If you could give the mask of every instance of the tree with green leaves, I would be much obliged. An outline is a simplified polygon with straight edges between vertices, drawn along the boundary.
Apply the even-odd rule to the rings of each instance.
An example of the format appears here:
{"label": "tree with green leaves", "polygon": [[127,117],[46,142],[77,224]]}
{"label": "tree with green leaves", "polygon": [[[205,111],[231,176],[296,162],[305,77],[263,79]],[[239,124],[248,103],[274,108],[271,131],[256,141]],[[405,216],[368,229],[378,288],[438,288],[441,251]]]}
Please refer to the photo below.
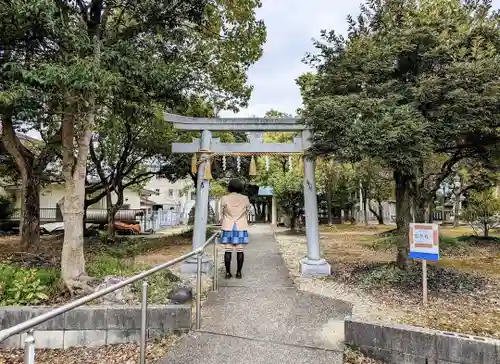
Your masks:
{"label": "tree with green leaves", "polygon": [[334,195],[338,186],[341,177],[340,174],[340,165],[336,163],[332,158],[328,159],[321,159],[317,161],[316,166],[316,177],[317,189],[325,194],[327,209],[327,214],[328,224],[331,225],[333,224],[333,203]]}
{"label": "tree with green leaves", "polygon": [[99,127],[103,132],[94,133],[90,147],[89,170],[95,170],[94,178],[98,180],[97,185],[102,186],[102,190],[94,191],[93,196],[86,199],[86,204],[105,198],[106,202],[108,226],[107,239],[113,240],[115,236],[114,222],[117,211],[123,206],[125,189],[143,184],[158,173],[160,164],[170,155],[171,141],[176,137],[172,126],[164,122],[163,118],[156,117],[153,112],[147,110],[129,109],[123,113],[119,112],[101,121]]}
{"label": "tree with green leaves", "polygon": [[304,206],[303,189],[303,174],[295,170],[284,172],[277,170],[270,176],[269,183],[273,189],[273,193],[283,211],[286,211],[290,219],[290,228],[295,231],[299,210]]}
{"label": "tree with green leaves", "polygon": [[[40,225],[39,207],[40,187],[44,170],[55,158],[55,149],[60,145],[61,137],[60,127],[52,125],[53,115],[45,111],[58,101],[43,92],[48,65],[57,59],[56,48],[64,45],[59,41],[64,30],[56,25],[54,7],[50,1],[41,0],[31,2],[19,1],[5,2],[0,5],[0,18],[5,20],[0,22],[0,118],[2,125],[2,144],[19,173],[21,194],[21,220],[20,224],[21,244],[28,249],[38,246]],[[33,129],[41,133],[42,141],[38,141],[25,137],[25,132]]]}
{"label": "tree with green leaves", "polygon": [[359,188],[359,180],[356,174],[356,171],[350,163],[339,163],[333,158],[319,158],[316,167],[316,180],[318,188],[326,203],[328,224],[333,224],[333,212],[336,207],[344,212],[344,218],[351,213],[356,201],[357,192]]}
{"label": "tree with green leaves", "polygon": [[469,223],[476,233],[477,234],[481,233],[484,237],[488,238],[490,230],[496,227],[500,224],[500,199],[495,191],[492,188],[480,191],[472,191],[469,193],[469,197],[467,201],[467,205],[462,214],[462,218]]}
{"label": "tree with green leaves", "polygon": [[[62,173],[65,183],[65,196],[62,206],[65,228],[65,235],[62,254],[61,275],[68,288],[85,288],[85,262],[83,254],[83,218],[87,161],[92,137],[101,120],[109,119],[124,120],[123,113],[143,111],[151,112],[153,105],[171,111],[189,95],[195,94],[221,108],[235,109],[246,104],[252,88],[245,84],[247,68],[260,57],[265,36],[265,28],[262,22],[255,19],[255,10],[261,3],[255,0],[245,0],[229,3],[216,0],[192,0],[172,3],[153,0],[106,2],[101,0],[52,2],[44,0],[27,3],[18,0],[0,9],[2,18],[14,20],[1,31],[9,36],[4,43],[7,49],[2,51],[3,62],[10,66],[2,69],[2,99],[4,103],[1,110],[2,121],[20,121],[15,125],[25,125],[27,121],[36,120],[49,135],[59,136],[61,141]],[[121,114],[117,114],[118,106],[124,106]]]}
{"label": "tree with green leaves", "polygon": [[464,159],[458,163],[454,169],[454,173],[447,178],[443,184],[449,187],[450,195],[450,199],[453,203],[454,226],[457,227],[460,225],[460,218],[462,214],[461,205],[462,207],[462,202],[470,191],[484,191],[496,187],[500,181],[500,176],[497,170],[493,170],[490,166],[486,166],[482,163],[480,161],[468,159]]}
{"label": "tree with green leaves", "polygon": [[365,214],[365,223],[368,223],[367,218],[367,212],[370,211],[376,218],[379,224],[384,224],[384,214],[383,203],[391,199],[394,193],[394,185],[391,171],[383,167],[373,159],[364,159],[354,165],[357,180],[360,186],[361,190],[363,206],[363,210]]}
{"label": "tree with green leaves", "polygon": [[445,178],[455,163],[464,158],[488,158],[491,149],[496,149],[499,140],[498,129],[498,90],[500,79],[498,14],[493,12],[489,1],[398,0],[387,2],[370,0],[365,3],[356,19],[349,17],[349,29],[347,39],[333,32],[322,32],[322,40],[315,43],[318,53],[308,57],[308,62],[318,70],[313,85],[308,85],[306,106],[301,115],[314,131],[313,150],[316,154],[332,154],[342,160],[357,161],[366,157],[380,159],[394,174],[398,232],[403,236],[398,246],[397,265],[404,270],[407,266],[408,246],[408,227],[411,220],[411,203],[414,196],[416,183],[424,174],[424,163],[434,152],[444,156],[441,178]]}

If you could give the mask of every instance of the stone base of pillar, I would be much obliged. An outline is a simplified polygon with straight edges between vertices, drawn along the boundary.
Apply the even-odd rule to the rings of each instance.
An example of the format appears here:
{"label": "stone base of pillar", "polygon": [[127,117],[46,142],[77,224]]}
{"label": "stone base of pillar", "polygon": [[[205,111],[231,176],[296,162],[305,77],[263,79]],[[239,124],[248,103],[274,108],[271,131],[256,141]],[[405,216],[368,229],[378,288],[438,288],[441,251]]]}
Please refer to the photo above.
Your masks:
{"label": "stone base of pillar", "polygon": [[[196,274],[197,272],[197,260],[195,259],[190,259],[192,260],[187,260],[180,265],[180,273],[185,274]],[[213,261],[205,258],[203,258],[201,268],[202,266],[202,273],[205,274],[211,274],[213,267]]]}
{"label": "stone base of pillar", "polygon": [[317,260],[311,260],[307,258],[303,259],[299,261],[301,275],[304,277],[319,276],[327,276],[331,275],[331,265],[327,261],[323,259]]}

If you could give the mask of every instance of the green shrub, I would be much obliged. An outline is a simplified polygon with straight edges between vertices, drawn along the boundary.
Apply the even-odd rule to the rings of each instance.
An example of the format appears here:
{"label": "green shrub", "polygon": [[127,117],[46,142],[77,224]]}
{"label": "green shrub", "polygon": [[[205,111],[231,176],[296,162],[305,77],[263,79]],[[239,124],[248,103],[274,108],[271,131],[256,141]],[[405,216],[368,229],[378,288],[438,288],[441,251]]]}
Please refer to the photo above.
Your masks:
{"label": "green shrub", "polygon": [[[118,258],[125,258],[134,257],[169,245],[175,242],[175,238],[191,238],[193,230],[188,230],[177,234],[163,237],[153,238],[143,237],[145,238],[123,238],[117,243],[112,245],[106,244],[101,244],[99,247],[99,251],[94,251],[95,255],[106,254]],[[207,228],[207,233],[208,237],[215,231]]]}
{"label": "green shrub", "polygon": [[469,247],[469,243],[467,240],[461,239],[461,237],[440,236],[439,241],[440,251],[453,253],[467,250]]}
{"label": "green shrub", "polygon": [[103,254],[93,258],[89,263],[87,267],[87,271],[89,275],[94,277],[101,278],[107,276],[130,276],[140,272],[141,271],[147,269],[147,267],[134,264],[121,258],[107,254]]}
{"label": "green shrub", "polygon": [[[175,283],[180,281],[180,278],[167,269],[161,271],[154,274],[148,278],[149,289],[148,290],[148,302],[152,304],[163,304],[167,303],[168,299],[167,298],[168,294],[173,287]],[[142,281],[138,281],[134,283],[133,288],[134,292],[138,298],[141,297],[142,287]]]}
{"label": "green shrub", "polygon": [[[119,258],[109,255],[102,255],[92,259],[87,266],[87,270],[90,275],[97,278],[101,278],[108,276],[129,277],[149,269],[148,265],[135,264],[130,261],[125,261]],[[167,269],[154,274],[148,278],[149,286],[148,294],[150,303],[157,304],[167,303],[167,296],[175,282],[177,282],[181,279]],[[132,290],[139,301],[142,289],[142,280],[135,282],[132,286]]]}
{"label": "green shrub", "polygon": [[375,240],[371,243],[368,245],[374,250],[390,250],[397,247],[400,237],[396,235],[392,236],[388,235],[390,236],[385,236],[377,239]]}
{"label": "green shrub", "polygon": [[0,264],[0,305],[35,305],[45,303],[49,298],[59,280],[58,274],[55,270],[43,269],[27,269],[5,264]]}
{"label": "green shrub", "polygon": [[367,274],[362,277],[361,284],[362,288],[367,288],[374,289],[372,288],[392,287],[407,286],[415,281],[419,281],[420,277],[419,273],[411,270],[407,271],[403,271],[394,265],[382,265],[374,268]]}

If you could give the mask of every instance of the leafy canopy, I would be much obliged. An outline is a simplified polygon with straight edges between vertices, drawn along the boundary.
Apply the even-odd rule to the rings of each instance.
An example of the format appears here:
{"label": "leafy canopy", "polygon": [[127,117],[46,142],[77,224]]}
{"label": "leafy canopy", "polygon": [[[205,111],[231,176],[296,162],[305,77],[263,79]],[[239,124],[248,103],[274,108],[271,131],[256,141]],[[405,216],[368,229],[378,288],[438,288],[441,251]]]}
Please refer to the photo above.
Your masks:
{"label": "leafy canopy", "polygon": [[357,19],[349,18],[349,32],[346,39],[332,31],[322,33],[322,39],[316,42],[317,54],[308,56],[307,61],[317,69],[316,78],[304,77],[298,81],[303,87],[305,106],[302,115],[314,131],[314,148],[317,153],[326,154],[334,153],[337,157],[357,161],[365,157],[379,158],[393,168],[406,173],[413,173],[416,166],[432,152],[484,155],[486,148],[498,142],[498,92],[500,81],[498,14],[492,12],[488,1],[395,0],[390,2],[371,0],[364,4]]}

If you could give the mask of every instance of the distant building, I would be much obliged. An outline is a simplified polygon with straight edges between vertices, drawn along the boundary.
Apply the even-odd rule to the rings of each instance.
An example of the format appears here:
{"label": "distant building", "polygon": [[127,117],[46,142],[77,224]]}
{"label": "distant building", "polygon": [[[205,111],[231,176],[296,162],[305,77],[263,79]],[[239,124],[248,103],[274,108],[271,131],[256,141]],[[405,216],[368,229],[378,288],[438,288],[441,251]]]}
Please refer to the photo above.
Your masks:
{"label": "distant building", "polygon": [[166,210],[174,207],[175,211],[179,213],[182,222],[187,222],[189,213],[191,209],[195,204],[196,194],[192,180],[189,178],[179,180],[175,182],[172,182],[165,178],[158,176],[150,179],[146,185],[147,189],[156,193],[149,198],[150,201],[154,202],[154,208]]}

